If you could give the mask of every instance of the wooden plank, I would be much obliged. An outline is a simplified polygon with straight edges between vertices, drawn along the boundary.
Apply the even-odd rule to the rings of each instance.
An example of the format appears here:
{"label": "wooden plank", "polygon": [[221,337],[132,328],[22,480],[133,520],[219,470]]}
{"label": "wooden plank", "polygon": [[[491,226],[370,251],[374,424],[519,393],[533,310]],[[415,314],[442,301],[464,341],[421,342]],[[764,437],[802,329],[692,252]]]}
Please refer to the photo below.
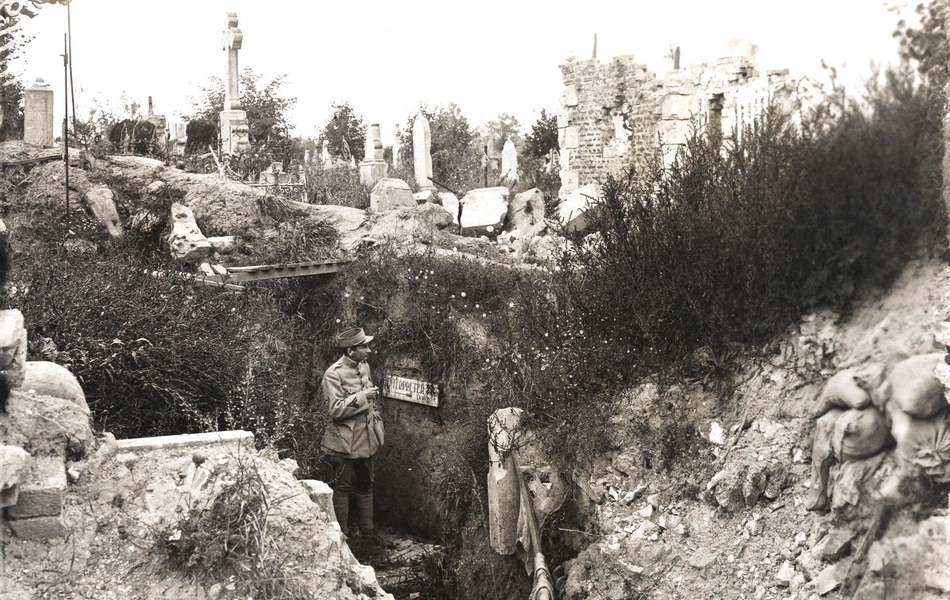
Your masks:
{"label": "wooden plank", "polygon": [[331,260],[311,261],[297,263],[275,264],[251,266],[224,266],[230,273],[245,272],[249,272],[282,268],[305,267],[328,265],[344,265],[352,262],[352,259],[329,259]]}
{"label": "wooden plank", "polygon": [[383,396],[391,398],[438,408],[439,404],[439,390],[438,385],[426,382],[395,376],[387,376],[383,383]]}

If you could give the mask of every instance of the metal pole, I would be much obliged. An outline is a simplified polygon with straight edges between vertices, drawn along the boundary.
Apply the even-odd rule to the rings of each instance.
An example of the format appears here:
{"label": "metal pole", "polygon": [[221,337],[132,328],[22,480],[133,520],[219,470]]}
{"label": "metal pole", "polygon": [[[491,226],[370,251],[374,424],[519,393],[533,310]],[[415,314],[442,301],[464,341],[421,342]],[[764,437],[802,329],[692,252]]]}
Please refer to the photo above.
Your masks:
{"label": "metal pole", "polygon": [[[74,132],[78,140],[78,130],[77,115],[75,103],[74,83],[72,63],[74,61],[70,60],[68,61],[69,69],[69,82]],[[67,3],[67,22],[68,44],[67,51],[70,58],[72,58],[71,43],[71,30],[70,3]],[[87,147],[85,139],[83,141],[83,146]]]}
{"label": "metal pole", "polygon": [[64,52],[63,56],[64,62],[64,107],[65,111],[63,125],[63,136],[62,140],[63,146],[63,156],[65,168],[65,179],[66,191],[65,196],[66,222],[69,223],[69,165],[68,142],[68,126],[69,104],[68,90],[69,70],[68,45],[67,34],[64,34]]}

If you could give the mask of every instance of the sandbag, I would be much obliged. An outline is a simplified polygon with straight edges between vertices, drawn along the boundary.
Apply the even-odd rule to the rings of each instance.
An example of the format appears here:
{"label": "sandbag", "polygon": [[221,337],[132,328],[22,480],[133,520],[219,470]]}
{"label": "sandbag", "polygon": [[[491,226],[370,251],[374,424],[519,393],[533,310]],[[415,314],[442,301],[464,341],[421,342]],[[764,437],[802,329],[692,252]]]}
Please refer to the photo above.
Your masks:
{"label": "sandbag", "polygon": [[836,420],[832,440],[832,449],[839,462],[864,458],[874,455],[889,446],[893,442],[884,415],[874,407],[863,409],[852,409],[847,411]]}
{"label": "sandbag", "polygon": [[878,387],[883,379],[884,365],[869,364],[861,366],[843,370],[831,377],[826,384],[819,398],[817,407],[814,413],[814,419],[820,417],[833,408],[865,408],[871,405],[871,399],[870,390]]}
{"label": "sandbag", "polygon": [[945,409],[947,404],[942,383],[935,377],[934,370],[946,357],[946,353],[935,353],[911,357],[895,365],[887,379],[890,397],[890,402],[895,402],[897,407],[906,414],[919,419],[926,419]]}
{"label": "sandbag", "polygon": [[897,442],[897,456],[903,467],[919,471],[936,483],[950,482],[950,408],[944,408],[941,412],[926,419],[915,419],[896,410],[891,410],[892,433]]}

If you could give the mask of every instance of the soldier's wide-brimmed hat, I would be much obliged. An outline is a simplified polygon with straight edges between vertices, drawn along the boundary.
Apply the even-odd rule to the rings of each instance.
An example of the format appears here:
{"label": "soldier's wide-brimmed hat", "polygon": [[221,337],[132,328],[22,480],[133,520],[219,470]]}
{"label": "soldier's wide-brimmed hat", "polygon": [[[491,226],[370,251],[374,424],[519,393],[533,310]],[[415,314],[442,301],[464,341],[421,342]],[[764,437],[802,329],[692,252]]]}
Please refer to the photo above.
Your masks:
{"label": "soldier's wide-brimmed hat", "polygon": [[346,348],[367,344],[373,340],[375,336],[367,336],[362,328],[351,328],[343,331],[337,335],[336,339],[338,348]]}

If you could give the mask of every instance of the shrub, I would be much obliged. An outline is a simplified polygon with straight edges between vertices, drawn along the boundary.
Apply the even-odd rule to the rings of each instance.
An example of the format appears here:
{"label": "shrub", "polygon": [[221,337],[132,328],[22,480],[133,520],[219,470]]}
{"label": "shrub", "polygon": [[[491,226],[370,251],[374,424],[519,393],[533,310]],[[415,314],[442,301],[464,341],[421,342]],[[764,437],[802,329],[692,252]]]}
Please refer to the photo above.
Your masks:
{"label": "shrub", "polygon": [[[933,121],[926,96],[915,87],[908,71],[889,72],[884,86],[872,87],[863,106],[853,102],[811,115],[799,128],[771,110],[722,149],[697,133],[667,173],[658,170],[605,180],[597,225],[601,239],[581,244],[565,263],[571,295],[583,299],[582,320],[586,329],[632,352],[639,367],[663,368],[701,346],[726,349],[730,344],[760,342],[780,330],[819,301],[846,307],[860,282],[885,283],[902,262],[943,235],[946,217],[939,195],[939,128]],[[633,367],[634,359],[622,361],[624,367]]]}
{"label": "shrub", "polygon": [[317,164],[312,164],[307,171],[307,183],[306,187],[308,202],[315,204],[337,205],[363,209],[370,208],[370,190],[360,182],[358,170],[342,166],[338,167],[327,167]]}
{"label": "shrub", "polygon": [[275,436],[291,391],[301,384],[294,370],[303,324],[279,313],[271,299],[252,290],[239,296],[194,283],[172,261],[114,253],[75,255],[76,250],[38,246],[15,261],[14,282],[18,291],[12,303],[23,310],[30,340],[30,356],[53,361],[70,369],[79,379],[98,426],[122,437],[131,437],[238,428],[252,429],[264,440]]}

